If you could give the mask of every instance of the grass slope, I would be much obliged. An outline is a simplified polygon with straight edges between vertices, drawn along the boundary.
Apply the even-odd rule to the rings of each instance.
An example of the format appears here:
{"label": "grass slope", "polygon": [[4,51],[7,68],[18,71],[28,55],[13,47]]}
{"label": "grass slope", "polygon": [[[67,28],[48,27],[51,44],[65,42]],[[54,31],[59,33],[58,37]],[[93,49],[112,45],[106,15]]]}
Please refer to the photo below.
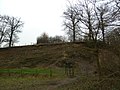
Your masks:
{"label": "grass slope", "polygon": [[[86,44],[80,43],[66,43],[64,44],[49,44],[39,45],[27,46],[8,48],[0,49],[0,72],[2,73],[6,71],[8,74],[8,71],[13,74],[13,72],[17,73],[21,73],[21,70],[23,70],[22,73],[26,74],[35,74],[37,69],[37,72],[41,73],[46,72],[44,73],[49,73],[49,70],[45,71],[40,69],[47,69],[52,68],[53,73],[53,77],[46,76],[44,77],[33,77],[30,75],[25,75],[28,77],[15,77],[11,76],[9,77],[5,76],[1,76],[0,79],[0,90],[119,90],[120,88],[119,83],[120,85],[120,75],[119,71],[120,61],[118,56],[114,53],[106,49],[99,49],[99,59],[101,67],[102,74],[103,76],[101,80],[98,79],[97,75],[97,62],[96,51],[94,48],[90,48],[85,45]],[[69,61],[73,61],[75,64],[75,77],[73,78],[67,78],[64,74],[64,69],[63,64],[65,60]]]}
{"label": "grass slope", "polygon": [[59,62],[62,62],[64,58],[64,54],[67,54],[66,59],[70,60],[74,60],[75,62],[79,62],[83,60],[90,61],[91,61],[91,57],[93,56],[94,50],[91,49],[86,47],[82,44],[59,44],[61,45],[57,44],[59,45],[48,45],[42,46],[40,45],[36,46],[20,47],[12,48],[0,49],[0,68],[9,67],[7,68],[12,68],[29,67],[47,67],[51,65],[57,65],[61,63]]}

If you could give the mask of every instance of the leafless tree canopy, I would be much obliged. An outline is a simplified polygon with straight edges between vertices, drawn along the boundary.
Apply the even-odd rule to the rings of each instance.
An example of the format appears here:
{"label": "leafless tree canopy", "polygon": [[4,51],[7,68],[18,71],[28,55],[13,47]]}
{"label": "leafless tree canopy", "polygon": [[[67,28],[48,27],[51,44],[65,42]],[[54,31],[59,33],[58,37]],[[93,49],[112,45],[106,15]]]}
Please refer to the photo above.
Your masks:
{"label": "leafless tree canopy", "polygon": [[80,1],[80,0],[73,5],[70,4],[67,8],[65,12],[63,14],[64,20],[63,24],[65,28],[65,30],[70,37],[72,37],[72,41],[74,42],[77,38],[81,38],[86,40],[86,39],[90,41],[98,41],[98,40],[103,42],[106,43],[106,37],[107,33],[113,31],[115,29],[120,27],[120,1],[118,0],[86,0]]}
{"label": "leafless tree canopy", "polygon": [[14,45],[14,43],[17,43],[19,38],[18,36],[18,32],[19,34],[21,32],[21,28],[23,25],[23,23],[20,19],[19,17],[19,19],[14,17],[6,16],[0,16],[0,44],[1,46],[4,42],[5,45],[10,47]]}

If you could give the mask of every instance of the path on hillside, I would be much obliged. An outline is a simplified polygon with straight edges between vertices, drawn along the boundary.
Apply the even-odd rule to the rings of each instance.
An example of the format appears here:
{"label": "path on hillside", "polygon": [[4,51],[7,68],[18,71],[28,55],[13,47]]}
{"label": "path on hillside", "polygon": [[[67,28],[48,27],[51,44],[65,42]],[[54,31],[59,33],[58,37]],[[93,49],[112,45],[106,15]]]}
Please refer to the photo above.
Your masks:
{"label": "path on hillside", "polygon": [[66,79],[54,82],[55,83],[57,84],[51,85],[46,89],[49,90],[57,90],[57,88],[63,87],[67,85],[71,84],[77,81],[78,79],[78,77],[74,77],[76,78],[66,78]]}

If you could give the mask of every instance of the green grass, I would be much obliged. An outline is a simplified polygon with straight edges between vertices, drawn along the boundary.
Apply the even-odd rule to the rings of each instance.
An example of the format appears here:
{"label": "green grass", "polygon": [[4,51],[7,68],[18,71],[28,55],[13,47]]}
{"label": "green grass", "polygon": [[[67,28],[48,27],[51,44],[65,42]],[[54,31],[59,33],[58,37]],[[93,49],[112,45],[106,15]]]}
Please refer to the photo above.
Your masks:
{"label": "green grass", "polygon": [[[48,90],[50,88],[54,87],[54,85],[56,85],[62,82],[59,82],[63,80],[67,77],[65,77],[63,68],[44,68],[46,69],[42,68],[38,69],[39,68],[29,68],[25,69],[0,69],[0,90]],[[52,76],[50,78],[50,72],[52,72]],[[34,77],[33,75],[34,75],[36,74],[38,75]],[[21,72],[22,74],[23,77],[21,77]],[[9,73],[11,74],[9,77]],[[16,76],[18,75],[19,77]]]}
{"label": "green grass", "polygon": [[49,77],[60,78],[64,78],[65,77],[64,68],[28,68],[26,69],[0,69],[0,76],[8,77],[9,76],[14,76],[12,77],[17,76],[27,76],[25,75],[30,76],[42,76],[46,77],[44,76]]}
{"label": "green grass", "polygon": [[50,70],[48,69],[0,69],[0,73],[11,73],[22,74],[20,73],[25,74],[49,74]]}
{"label": "green grass", "polygon": [[[106,78],[100,81],[99,80],[97,77],[90,77],[82,76],[71,78],[69,78],[65,77],[64,72],[64,68],[28,68],[26,69],[0,69],[0,73],[7,74],[11,73],[11,77],[7,76],[0,77],[0,90],[49,90],[49,88],[51,88],[50,90],[100,90],[98,89],[105,90],[119,90],[120,88],[120,82],[119,78]],[[49,76],[44,78],[42,77],[32,77],[30,76],[34,74],[44,75],[48,75]],[[13,73],[14,74],[16,75],[16,73],[19,74],[27,75],[27,77],[14,77]],[[50,78],[50,70],[51,70],[53,75]]]}

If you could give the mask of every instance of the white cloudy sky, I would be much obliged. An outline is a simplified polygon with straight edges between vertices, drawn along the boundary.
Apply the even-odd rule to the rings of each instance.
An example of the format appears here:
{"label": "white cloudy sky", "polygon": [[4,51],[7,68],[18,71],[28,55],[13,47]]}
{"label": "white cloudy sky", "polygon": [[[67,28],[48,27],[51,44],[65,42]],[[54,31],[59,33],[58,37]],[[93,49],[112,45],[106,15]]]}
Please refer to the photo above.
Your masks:
{"label": "white cloudy sky", "polygon": [[[23,26],[22,32],[23,33],[19,34],[20,40],[19,44],[24,45],[22,44],[27,44],[36,43],[36,39],[41,33],[46,32],[51,36],[60,35],[64,35],[64,31],[61,30],[63,29],[62,24],[63,19],[62,16],[63,12],[66,8],[67,0],[0,0],[0,14],[5,15],[7,15],[17,17],[21,17],[21,19],[24,23],[24,28]],[[72,0],[68,0],[70,1]]]}

